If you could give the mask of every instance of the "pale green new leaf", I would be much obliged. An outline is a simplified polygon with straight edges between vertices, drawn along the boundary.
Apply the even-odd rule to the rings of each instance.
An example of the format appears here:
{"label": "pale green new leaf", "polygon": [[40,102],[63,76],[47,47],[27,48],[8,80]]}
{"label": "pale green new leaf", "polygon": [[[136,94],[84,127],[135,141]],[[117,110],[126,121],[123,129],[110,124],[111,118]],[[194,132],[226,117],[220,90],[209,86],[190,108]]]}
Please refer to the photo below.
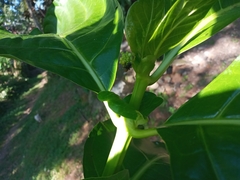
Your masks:
{"label": "pale green new leaf", "polygon": [[122,12],[121,8],[116,0],[71,0],[67,1],[63,0],[55,0],[53,4],[48,11],[44,23],[44,32],[48,34],[18,36],[0,30],[0,56],[3,56],[21,60],[35,66],[51,71],[64,77],[80,85],[96,92],[103,90],[110,90],[115,79],[117,67],[117,62],[120,46],[122,39],[122,31],[123,27],[122,16]]}
{"label": "pale green new leaf", "polygon": [[171,50],[174,50],[173,57],[191,48],[204,41],[235,20],[240,17],[240,2],[236,0],[225,1],[223,0],[201,0],[189,1],[185,0],[171,1],[171,3],[174,3],[169,10],[169,1],[159,0],[138,0],[130,9],[126,19],[126,36],[132,51],[137,54],[141,59],[149,55],[153,55],[157,58]]}
{"label": "pale green new leaf", "polygon": [[132,52],[133,52],[137,54],[142,58],[149,54],[154,55],[153,51],[154,51],[149,45],[149,40],[157,27],[159,23],[164,16],[165,12],[166,11],[164,6],[165,2],[165,0],[139,0],[132,5],[128,12],[126,19],[125,27],[126,37],[131,48]]}
{"label": "pale green new leaf", "polygon": [[[205,17],[200,17],[200,15],[203,15],[201,9],[197,8],[193,11],[188,10],[189,14],[185,21],[179,24],[181,26],[175,26],[177,31],[180,33],[174,33],[168,37],[166,37],[164,42],[159,42],[167,47],[159,53],[165,53],[165,57],[162,64],[159,67],[152,75],[152,83],[156,82],[166,70],[167,68],[173,61],[175,56],[193,47],[206,40],[219,31],[235,20],[240,17],[240,2],[236,0],[225,1],[223,0],[215,0],[215,3],[210,6],[206,7],[205,10],[208,9],[207,14],[205,11]],[[193,21],[197,22],[194,27],[190,28],[190,26]],[[175,24],[175,21],[169,21],[169,23]],[[174,38],[179,38],[177,43]],[[205,7],[203,5],[198,7]],[[176,30],[170,30],[173,32]],[[182,36],[177,36],[180,34]],[[201,3],[204,4],[204,2]]]}
{"label": "pale green new leaf", "polygon": [[156,58],[164,54],[169,50],[175,47],[180,44],[183,39],[193,28],[202,18],[204,18],[209,10],[216,1],[217,0],[196,0],[192,1],[180,0],[176,1],[168,11],[164,0],[140,0],[132,6],[129,11],[126,21],[126,36],[129,42],[131,49],[134,53],[138,54],[140,58],[144,58],[148,55],[154,55]]}

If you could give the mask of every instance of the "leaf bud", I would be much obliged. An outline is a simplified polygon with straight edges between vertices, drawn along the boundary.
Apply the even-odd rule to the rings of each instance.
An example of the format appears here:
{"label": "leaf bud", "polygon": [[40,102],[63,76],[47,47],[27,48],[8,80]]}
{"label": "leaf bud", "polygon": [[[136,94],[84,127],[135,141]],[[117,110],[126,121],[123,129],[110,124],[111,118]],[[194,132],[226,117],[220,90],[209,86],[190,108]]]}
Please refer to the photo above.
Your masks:
{"label": "leaf bud", "polygon": [[135,57],[134,53],[130,52],[122,52],[121,55],[119,63],[127,70],[129,70],[132,66],[133,63],[135,59]]}

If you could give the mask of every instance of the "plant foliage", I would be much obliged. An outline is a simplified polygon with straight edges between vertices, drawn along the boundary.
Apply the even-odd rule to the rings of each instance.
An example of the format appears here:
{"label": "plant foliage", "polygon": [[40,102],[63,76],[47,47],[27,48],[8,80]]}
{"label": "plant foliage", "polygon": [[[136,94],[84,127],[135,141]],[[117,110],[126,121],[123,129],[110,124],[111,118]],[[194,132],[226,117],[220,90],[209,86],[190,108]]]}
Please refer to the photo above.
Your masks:
{"label": "plant foliage", "polygon": [[122,35],[122,15],[121,10],[116,1],[108,0],[101,0],[93,3],[87,0],[83,1],[73,0],[69,3],[69,1],[55,1],[48,11],[44,23],[44,30],[45,34],[33,35],[27,35],[19,36],[0,30],[0,55],[24,61],[30,64],[53,72],[73,81],[74,82],[82,86],[97,92],[101,90],[109,90],[114,82],[117,68],[117,61]]}
{"label": "plant foliage", "polygon": [[[126,16],[125,29],[126,37],[132,52],[130,62],[136,73],[136,81],[132,93],[123,99],[110,91],[116,76],[119,52],[123,34],[123,14],[121,8],[116,0],[55,0],[53,4],[48,10],[43,26],[44,34],[36,30],[30,35],[15,35],[0,29],[0,55],[24,61],[30,64],[53,72],[97,93],[99,100],[103,101],[111,119],[96,125],[90,134],[85,146],[83,163],[84,167],[84,174],[86,179],[130,179],[134,180],[145,179],[240,179],[240,167],[238,162],[240,157],[240,146],[237,138],[239,134],[240,106],[239,102],[240,86],[239,80],[240,58],[235,61],[229,68],[201,92],[179,109],[166,123],[159,127],[150,128],[147,126],[149,114],[164,101],[152,93],[146,92],[146,88],[158,80],[173,61],[174,57],[206,40],[236,19],[240,17],[240,2],[236,0],[144,0],[139,0],[131,6]],[[162,142],[155,142],[150,145],[147,151],[142,148],[143,139],[154,135],[162,137],[166,144],[167,150]],[[163,55],[164,57],[160,65],[154,70],[156,59]],[[170,162],[168,156],[167,151],[170,155]]]}
{"label": "plant foliage", "polygon": [[238,57],[229,67],[202,91],[184,105],[165,123],[164,127],[159,128],[158,131],[165,141],[171,156],[171,165],[174,172],[174,179],[239,179],[240,177],[239,169],[240,167],[238,163],[240,156],[239,152],[240,146],[236,138],[240,135],[239,127],[240,123],[240,115],[239,111],[240,103],[240,83],[238,79],[240,72],[240,57]]}

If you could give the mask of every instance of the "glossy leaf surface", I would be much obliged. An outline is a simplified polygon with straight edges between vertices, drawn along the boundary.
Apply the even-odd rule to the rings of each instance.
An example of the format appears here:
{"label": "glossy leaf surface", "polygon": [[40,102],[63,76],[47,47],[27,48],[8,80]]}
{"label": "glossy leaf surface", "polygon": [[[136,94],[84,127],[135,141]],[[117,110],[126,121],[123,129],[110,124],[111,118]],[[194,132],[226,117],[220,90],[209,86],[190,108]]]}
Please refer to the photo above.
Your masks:
{"label": "glossy leaf surface", "polygon": [[123,27],[121,7],[118,6],[118,2],[114,0],[100,0],[96,1],[90,0],[71,0],[67,1],[63,0],[56,0],[48,11],[44,23],[44,32],[49,34],[21,36],[11,34],[4,31],[0,30],[0,56],[3,56],[21,60],[32,65],[45,69],[60,75],[78,84],[96,92],[103,90],[110,90],[114,81],[117,68],[117,62],[120,46],[122,39],[122,31]]}
{"label": "glossy leaf surface", "polygon": [[[206,40],[226,26],[235,20],[240,17],[240,2],[236,0],[224,1],[226,0],[202,0],[188,1],[184,0],[172,1],[171,2],[163,0],[140,0],[134,4],[130,9],[126,21],[126,36],[132,51],[137,54],[141,59],[149,55],[153,55],[157,58],[176,47],[179,49],[174,53],[173,57],[193,47]],[[173,4],[171,8],[169,10],[169,5]]]}
{"label": "glossy leaf surface", "polygon": [[240,70],[240,57],[238,57],[229,67],[202,91],[184,105],[166,122],[164,126],[158,129],[159,133],[165,141],[170,153],[173,175],[175,179],[200,179],[240,179],[240,167],[239,163],[240,159],[240,143],[238,137],[240,137]]}
{"label": "glossy leaf surface", "polygon": [[193,1],[179,0],[175,2],[168,12],[164,0],[140,0],[131,6],[126,21],[126,36],[129,42],[132,51],[140,56],[140,58],[146,57],[148,55],[153,55],[157,58],[172,48],[180,44],[183,39],[193,28],[199,21],[206,16],[206,14],[212,6],[216,0],[197,0]]}

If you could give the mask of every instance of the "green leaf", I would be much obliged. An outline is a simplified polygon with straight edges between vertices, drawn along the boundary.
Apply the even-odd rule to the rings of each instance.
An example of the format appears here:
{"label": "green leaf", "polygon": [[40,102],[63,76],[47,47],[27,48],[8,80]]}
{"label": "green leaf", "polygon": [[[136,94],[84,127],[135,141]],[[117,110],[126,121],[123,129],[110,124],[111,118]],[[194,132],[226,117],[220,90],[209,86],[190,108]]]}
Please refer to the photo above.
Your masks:
{"label": "green leaf", "polygon": [[[240,4],[238,0],[232,0],[228,1],[222,0],[206,0],[208,1],[200,0],[193,1],[181,0],[177,0],[173,5],[166,14],[157,27],[152,36],[147,42],[147,46],[153,52],[144,52],[147,53],[154,53],[155,57],[159,57],[161,55],[165,54],[163,61],[157,69],[151,76],[151,83],[156,82],[163,74],[172,62],[174,60],[175,56],[193,47],[206,40],[226,26],[235,20],[240,17]],[[136,40],[140,37],[135,37]],[[131,28],[129,31],[132,32]],[[151,19],[148,20],[151,22]]]}
{"label": "green leaf", "polygon": [[162,18],[163,18],[165,10],[164,5],[165,0],[160,0],[156,1],[152,0],[139,0],[132,5],[129,10],[126,18],[125,27],[126,37],[131,48],[132,52],[136,53],[137,54],[142,58],[148,55],[154,55],[153,50],[149,45],[149,40],[151,37]]}
{"label": "green leaf", "polygon": [[39,35],[43,33],[39,30],[40,29],[35,28],[30,32],[30,35]]}
{"label": "green leaf", "polygon": [[162,179],[167,180],[171,180],[171,173],[169,161],[169,156],[166,152],[166,151],[165,147],[163,143],[157,141],[153,142],[148,139],[133,139],[133,140],[126,154],[126,156],[123,164],[124,168],[128,170],[131,178],[133,180],[157,180]]}
{"label": "green leaf", "polygon": [[89,137],[86,142],[84,146],[83,167],[84,173],[84,177],[87,178],[94,177],[98,177],[102,176],[103,171],[109,154],[114,137],[116,130],[115,126],[112,124],[111,120],[106,120],[108,121],[98,123],[94,128],[89,135]]}
{"label": "green leaf", "polygon": [[[132,180],[156,179],[157,180],[162,178],[166,180],[171,178],[169,162],[169,157],[166,152],[164,144],[158,141],[154,142],[149,141],[149,139],[134,139],[127,151],[125,159],[123,163],[122,170],[120,170],[118,175],[123,175],[123,177],[119,176],[118,178],[124,178],[128,179],[129,173]],[[112,145],[114,136],[116,132],[116,127],[112,124],[111,120],[106,120],[108,121],[98,123],[91,132],[85,144],[84,148],[83,165],[84,172],[84,176],[87,180],[98,179],[95,177],[103,178],[103,179],[107,177],[101,177],[106,161]],[[116,174],[109,177],[110,179],[114,177],[116,178]]]}
{"label": "green leaf", "polygon": [[[142,97],[142,102],[139,108],[139,112],[144,116],[146,117],[147,116],[156,108],[162,104],[163,100],[162,98],[157,96],[153,93],[146,91],[144,94],[143,99]],[[123,99],[128,103],[130,101],[131,95],[131,94],[127,96]]]}
{"label": "green leaf", "polygon": [[108,91],[103,91],[98,94],[98,99],[101,101],[107,101],[109,106],[115,113],[124,117],[132,119],[136,119],[138,115],[138,114],[135,109],[131,106],[125,101],[121,99],[120,98],[120,97],[112,92]]}
{"label": "green leaf", "polygon": [[127,16],[126,21],[126,36],[129,42],[131,49],[134,53],[138,54],[140,58],[145,57],[149,55],[153,55],[157,58],[164,54],[164,53],[180,44],[183,39],[194,27],[202,18],[204,18],[209,10],[216,1],[217,0],[198,0],[192,1],[180,0],[176,1],[168,11],[167,10],[164,0],[139,0],[138,2],[132,5]]}
{"label": "green leaf", "polygon": [[238,162],[240,161],[240,145],[238,137],[240,137],[240,79],[239,81],[240,73],[240,57],[238,57],[227,69],[212,82],[202,91],[179,109],[158,131],[166,143],[170,154],[174,179],[200,179],[240,179],[240,166]]}
{"label": "green leaf", "polygon": [[202,19],[199,22],[196,26],[186,37],[187,42],[184,47],[182,47],[178,54],[180,54],[185,51],[197,45],[206,40],[218,32],[232,22],[240,17],[240,2],[237,0],[231,0],[227,1],[223,0],[218,0],[210,10],[206,16]]}
{"label": "green leaf", "polygon": [[63,0],[55,0],[48,11],[44,23],[44,32],[49,34],[35,35],[14,35],[0,30],[0,56],[3,56],[21,60],[30,64],[50,71],[60,75],[78,84],[96,92],[104,90],[110,90],[115,79],[117,67],[117,61],[122,37],[123,21],[121,8],[116,0],[100,0],[96,1],[90,0],[71,0],[67,1]]}
{"label": "green leaf", "polygon": [[121,171],[111,176],[105,177],[90,178],[84,179],[85,180],[129,180],[129,175],[127,170],[122,170],[124,171]]}
{"label": "green leaf", "polygon": [[[240,17],[240,4],[238,0],[232,0],[228,1],[222,0],[202,0],[188,1],[184,0],[172,1],[171,2],[162,0],[157,1],[155,0],[140,0],[133,4],[128,13],[125,26],[126,36],[132,51],[138,55],[141,59],[149,55],[153,55],[157,58],[171,50],[174,52],[170,53],[171,59],[185,51],[193,47],[206,40],[226,26],[235,20]],[[169,8],[171,4],[173,6]]]}

